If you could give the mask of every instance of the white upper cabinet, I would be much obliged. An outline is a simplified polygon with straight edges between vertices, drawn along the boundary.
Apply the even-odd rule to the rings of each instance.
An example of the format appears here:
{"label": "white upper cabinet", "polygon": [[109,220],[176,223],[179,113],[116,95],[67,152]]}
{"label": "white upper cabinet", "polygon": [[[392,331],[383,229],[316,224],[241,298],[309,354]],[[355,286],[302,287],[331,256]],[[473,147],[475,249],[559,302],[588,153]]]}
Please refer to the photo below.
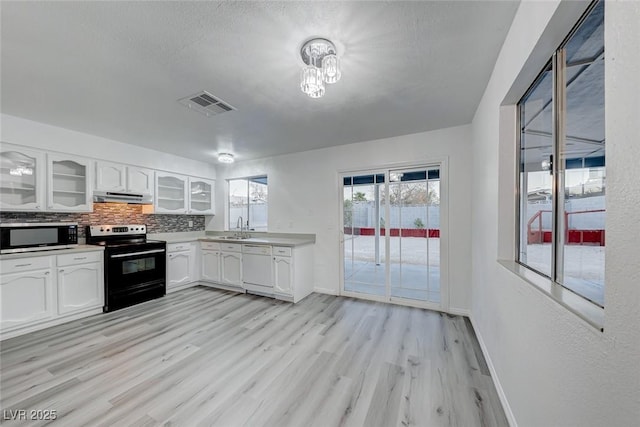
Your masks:
{"label": "white upper cabinet", "polygon": [[107,162],[97,161],[95,170],[96,179],[95,190],[117,192],[126,190],[126,166],[121,164]]}
{"label": "white upper cabinet", "polygon": [[181,175],[174,174],[157,171],[155,175],[155,213],[183,214],[187,212],[188,200],[187,201],[188,192],[187,194],[188,177]]}
{"label": "white upper cabinet", "polygon": [[120,192],[125,191],[134,193],[154,195],[154,171],[150,169],[142,168],[115,163],[96,161],[96,183],[95,190],[101,191]]}
{"label": "white upper cabinet", "polygon": [[47,156],[47,210],[56,211],[87,212],[92,211],[92,196],[91,192],[92,162],[88,159],[69,155],[49,154]]}
{"label": "white upper cabinet", "polygon": [[154,171],[150,169],[136,167],[134,166],[127,166],[127,190],[134,193],[149,194],[153,196],[154,194]]}
{"label": "white upper cabinet", "polygon": [[189,205],[188,214],[214,214],[214,181],[197,178],[189,178]]}
{"label": "white upper cabinet", "polygon": [[3,143],[0,150],[0,209],[4,210],[25,211],[40,211],[45,209],[44,197],[45,191],[45,153]]}

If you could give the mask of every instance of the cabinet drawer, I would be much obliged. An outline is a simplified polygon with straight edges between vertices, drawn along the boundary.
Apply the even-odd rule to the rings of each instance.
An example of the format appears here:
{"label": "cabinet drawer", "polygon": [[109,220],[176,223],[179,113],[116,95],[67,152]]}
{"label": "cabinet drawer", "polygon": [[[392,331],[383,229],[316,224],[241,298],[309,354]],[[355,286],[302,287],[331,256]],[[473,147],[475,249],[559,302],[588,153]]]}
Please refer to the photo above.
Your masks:
{"label": "cabinet drawer", "polygon": [[52,268],[54,256],[42,256],[38,257],[22,258],[10,260],[2,260],[0,263],[1,270],[3,274],[13,273],[17,272]]}
{"label": "cabinet drawer", "polygon": [[242,252],[246,254],[271,255],[271,246],[267,245],[249,245],[245,244],[243,245],[242,246]]}
{"label": "cabinet drawer", "polygon": [[242,252],[242,244],[226,243],[219,244],[222,251],[231,252]]}
{"label": "cabinet drawer", "polygon": [[273,255],[284,256],[288,256],[288,257],[292,256],[292,248],[290,247],[282,247],[274,246],[273,249]]}
{"label": "cabinet drawer", "polygon": [[168,253],[173,252],[190,250],[191,243],[187,242],[182,242],[184,243],[171,243],[167,245],[167,251]]}
{"label": "cabinet drawer", "polygon": [[210,242],[202,241],[201,244],[201,249],[206,250],[219,250],[220,248],[220,243],[218,242]]}
{"label": "cabinet drawer", "polygon": [[91,251],[93,252],[76,253],[61,255],[57,255],[57,264],[59,267],[72,265],[79,264],[91,263],[96,262],[101,262],[103,258],[103,251]]}

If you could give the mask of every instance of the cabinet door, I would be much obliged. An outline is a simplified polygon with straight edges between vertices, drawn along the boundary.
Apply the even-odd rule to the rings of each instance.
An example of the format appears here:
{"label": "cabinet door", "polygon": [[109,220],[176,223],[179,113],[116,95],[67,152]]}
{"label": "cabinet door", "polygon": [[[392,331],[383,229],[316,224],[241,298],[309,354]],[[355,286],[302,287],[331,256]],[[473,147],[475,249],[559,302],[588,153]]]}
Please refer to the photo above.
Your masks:
{"label": "cabinet door", "polygon": [[192,259],[190,251],[185,251],[183,252],[177,252],[168,254],[167,273],[167,286],[169,288],[189,283],[193,280],[191,280]]}
{"label": "cabinet door", "polygon": [[126,167],[122,164],[103,162],[97,161],[95,167],[96,183],[95,189],[101,191],[112,191],[117,192],[126,190]]}
{"label": "cabinet door", "polygon": [[94,308],[102,307],[104,304],[103,272],[101,263],[84,264],[64,267],[58,269],[57,279],[58,301],[58,314],[62,315]]}
{"label": "cabinet door", "polygon": [[292,295],[293,291],[293,265],[291,257],[284,257],[276,256],[273,257],[274,271],[274,291],[283,294]]}
{"label": "cabinet door", "polygon": [[44,210],[45,206],[44,196],[45,192],[45,155],[41,152],[25,149],[21,147],[3,143],[0,153],[0,209],[5,210],[30,211],[37,211]]}
{"label": "cabinet door", "polygon": [[221,252],[221,283],[238,286],[242,286],[242,255],[239,253],[233,253]]}
{"label": "cabinet door", "polygon": [[127,190],[131,192],[145,194],[154,194],[154,171],[149,169],[134,167],[130,165],[127,169]]}
{"label": "cabinet door", "polygon": [[29,325],[31,323],[51,318],[55,315],[55,304],[53,296],[53,287],[51,275],[51,270],[37,270],[11,274],[4,274],[0,276],[0,327],[3,331]]}
{"label": "cabinet door", "polygon": [[221,277],[220,264],[220,252],[216,251],[202,251],[202,268],[201,273],[203,281],[216,282],[220,282]]}
{"label": "cabinet door", "polygon": [[88,159],[74,156],[65,156],[54,154],[47,154],[47,161],[48,170],[47,177],[47,209],[57,211],[87,212],[92,211],[91,177],[93,172],[91,166],[92,162]]}
{"label": "cabinet door", "polygon": [[184,214],[187,210],[187,188],[188,178],[185,176],[156,172],[155,179],[155,213],[165,213]]}
{"label": "cabinet door", "polygon": [[188,213],[193,214],[214,214],[214,181],[194,178],[189,178],[189,209]]}

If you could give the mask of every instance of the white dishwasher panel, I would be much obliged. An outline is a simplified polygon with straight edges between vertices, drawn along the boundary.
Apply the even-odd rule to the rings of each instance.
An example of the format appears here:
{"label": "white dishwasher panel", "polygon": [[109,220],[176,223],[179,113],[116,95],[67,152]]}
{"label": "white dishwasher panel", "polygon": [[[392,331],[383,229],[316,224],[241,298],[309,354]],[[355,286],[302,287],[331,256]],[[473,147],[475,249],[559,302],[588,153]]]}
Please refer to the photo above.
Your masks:
{"label": "white dishwasher panel", "polygon": [[[253,290],[261,292],[271,293],[273,288],[273,276],[271,250],[271,246],[257,245],[243,245],[243,281],[247,290]],[[250,285],[256,285],[256,288]]]}

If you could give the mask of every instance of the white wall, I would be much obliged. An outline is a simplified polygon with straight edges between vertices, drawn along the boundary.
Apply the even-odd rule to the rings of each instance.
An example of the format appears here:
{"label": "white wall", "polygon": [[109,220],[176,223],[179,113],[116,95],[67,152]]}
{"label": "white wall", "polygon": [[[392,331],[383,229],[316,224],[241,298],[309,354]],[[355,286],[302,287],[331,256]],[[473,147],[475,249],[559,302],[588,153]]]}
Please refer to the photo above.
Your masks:
{"label": "white wall", "polygon": [[[469,242],[470,228],[470,126],[462,126],[435,131],[346,145],[252,161],[242,162],[218,170],[217,195],[217,205],[221,207],[225,202],[225,179],[267,174],[269,182],[269,211],[268,226],[270,232],[316,233],[315,258],[315,290],[336,294],[339,289],[339,247],[340,201],[338,171],[356,170],[410,161],[416,163],[448,158],[449,191],[451,196],[449,203],[449,253],[451,262],[450,275],[450,307],[464,311],[469,310],[470,254]],[[209,229],[224,230],[224,215],[218,215],[210,225]]]}
{"label": "white wall", "polygon": [[0,137],[2,142],[24,145],[45,150],[56,151],[105,160],[206,178],[215,179],[216,175],[215,167],[211,164],[181,157],[92,135],[29,120],[1,113],[0,120]]}
{"label": "white wall", "polygon": [[[504,235],[513,235],[514,182],[504,182],[515,177],[514,154],[516,145],[500,146],[500,141],[513,140],[514,124],[500,122],[501,103],[515,103],[586,7],[586,2],[538,2],[524,1],[521,5],[494,69],[492,76],[472,123],[473,148],[472,277],[472,318],[477,331],[484,344],[517,424],[523,426],[628,426],[640,424],[640,235],[639,195],[640,171],[637,161],[640,156],[640,142],[638,125],[640,92],[640,2],[607,1],[605,13],[607,184],[606,306],[604,332],[600,332],[497,263],[498,255],[513,254],[512,239],[504,239]],[[511,108],[502,107],[502,120],[516,119]]]}

